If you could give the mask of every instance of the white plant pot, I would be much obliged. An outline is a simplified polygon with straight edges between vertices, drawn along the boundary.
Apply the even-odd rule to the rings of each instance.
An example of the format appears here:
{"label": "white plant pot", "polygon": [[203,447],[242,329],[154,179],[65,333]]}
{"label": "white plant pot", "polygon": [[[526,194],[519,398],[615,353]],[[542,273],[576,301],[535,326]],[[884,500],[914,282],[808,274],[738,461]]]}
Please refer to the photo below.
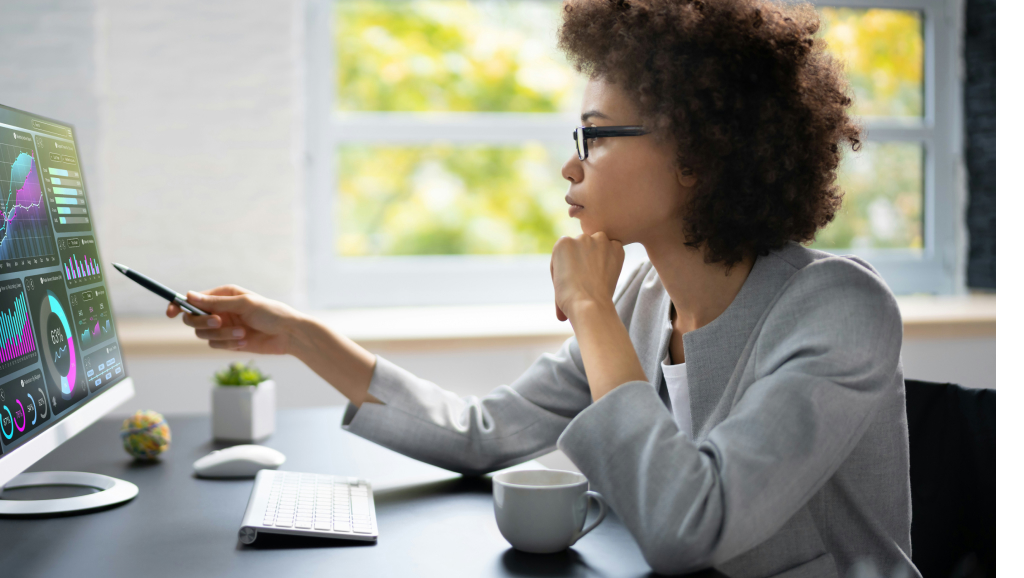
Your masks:
{"label": "white plant pot", "polygon": [[276,395],[274,380],[266,380],[255,386],[214,386],[212,393],[212,427],[214,439],[224,441],[236,441],[253,442],[264,438],[272,434],[275,428]]}

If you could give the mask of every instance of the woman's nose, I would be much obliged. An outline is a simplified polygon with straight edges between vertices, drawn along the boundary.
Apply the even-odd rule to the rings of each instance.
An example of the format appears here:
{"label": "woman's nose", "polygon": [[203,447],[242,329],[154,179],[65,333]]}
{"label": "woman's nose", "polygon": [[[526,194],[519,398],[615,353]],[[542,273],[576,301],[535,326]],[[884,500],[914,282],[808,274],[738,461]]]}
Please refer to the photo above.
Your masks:
{"label": "woman's nose", "polygon": [[582,163],[576,154],[572,154],[568,160],[564,163],[560,174],[567,180],[573,183],[580,183],[583,179]]}

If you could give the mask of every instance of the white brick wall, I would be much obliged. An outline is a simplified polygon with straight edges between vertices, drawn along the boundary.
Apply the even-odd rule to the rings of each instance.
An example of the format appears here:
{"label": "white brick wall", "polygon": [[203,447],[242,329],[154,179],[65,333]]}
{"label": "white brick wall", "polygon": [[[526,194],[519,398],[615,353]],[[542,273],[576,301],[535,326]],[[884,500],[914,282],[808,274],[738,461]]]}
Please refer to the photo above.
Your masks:
{"label": "white brick wall", "polygon": [[[296,280],[304,274],[295,258],[300,240],[294,215],[302,210],[296,149],[302,146],[300,127],[303,93],[297,70],[301,68],[291,0],[240,1],[167,0],[155,3],[124,0],[100,0],[97,14],[100,68],[99,107],[102,126],[100,152],[108,198],[99,225],[105,258],[153,272],[180,290],[202,288],[232,281],[278,299],[293,300]],[[162,305],[118,274],[110,289],[118,298],[117,313],[149,313]]]}
{"label": "white brick wall", "polygon": [[295,302],[304,278],[302,240],[297,224],[303,215],[301,181],[303,95],[300,3],[292,0],[240,1],[163,0],[157,3],[120,0],[5,0],[0,7],[0,99],[2,103],[72,122],[77,126],[96,221],[117,314],[154,314],[163,309],[160,302],[108,267],[115,260],[152,273],[179,290],[196,289],[233,281],[275,298]]}

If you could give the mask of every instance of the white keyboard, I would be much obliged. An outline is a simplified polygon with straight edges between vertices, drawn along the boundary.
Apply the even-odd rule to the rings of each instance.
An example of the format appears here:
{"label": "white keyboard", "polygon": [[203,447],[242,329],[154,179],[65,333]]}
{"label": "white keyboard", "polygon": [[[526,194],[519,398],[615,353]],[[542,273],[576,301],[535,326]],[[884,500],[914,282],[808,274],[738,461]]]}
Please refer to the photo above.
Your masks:
{"label": "white keyboard", "polygon": [[239,538],[245,544],[253,543],[259,533],[269,533],[316,536],[376,542],[378,535],[371,485],[366,481],[351,477],[270,470],[258,471],[239,532]]}

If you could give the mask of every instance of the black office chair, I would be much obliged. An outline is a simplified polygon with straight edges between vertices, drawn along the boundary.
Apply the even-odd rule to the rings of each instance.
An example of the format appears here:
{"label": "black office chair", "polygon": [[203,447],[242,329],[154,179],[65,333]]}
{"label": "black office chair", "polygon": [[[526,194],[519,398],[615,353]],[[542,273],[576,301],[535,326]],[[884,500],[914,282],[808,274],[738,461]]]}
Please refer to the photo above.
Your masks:
{"label": "black office chair", "polygon": [[968,389],[957,385],[905,380],[910,450],[910,477],[913,515],[911,532],[913,561],[925,578],[978,578],[995,576],[995,464],[996,432],[995,391],[990,389]]}

